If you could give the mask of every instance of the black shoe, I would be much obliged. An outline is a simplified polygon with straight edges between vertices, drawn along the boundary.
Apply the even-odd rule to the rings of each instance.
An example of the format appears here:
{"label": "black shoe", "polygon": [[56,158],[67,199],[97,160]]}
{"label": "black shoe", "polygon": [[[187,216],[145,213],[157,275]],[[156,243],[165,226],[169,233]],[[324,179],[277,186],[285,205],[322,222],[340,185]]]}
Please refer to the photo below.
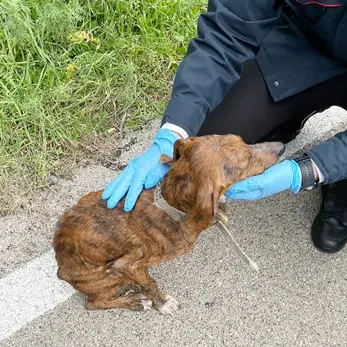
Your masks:
{"label": "black shoe", "polygon": [[336,184],[322,186],[322,193],[323,201],[320,210],[313,223],[311,233],[313,243],[315,247],[324,252],[331,253],[337,252],[343,249],[347,242],[347,180]]}

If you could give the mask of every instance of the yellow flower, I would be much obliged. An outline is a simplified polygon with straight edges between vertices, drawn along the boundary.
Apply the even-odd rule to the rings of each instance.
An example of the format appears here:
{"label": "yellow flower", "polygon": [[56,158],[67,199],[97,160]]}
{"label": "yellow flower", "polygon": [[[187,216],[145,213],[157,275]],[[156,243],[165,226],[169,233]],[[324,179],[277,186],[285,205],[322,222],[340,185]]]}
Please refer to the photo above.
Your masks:
{"label": "yellow flower", "polygon": [[66,76],[69,80],[70,79],[75,75],[75,73],[78,69],[78,67],[77,66],[73,64],[69,64],[67,67]]}
{"label": "yellow flower", "polygon": [[86,31],[79,31],[69,36],[70,41],[74,43],[80,43],[78,44],[87,43],[91,43],[95,45],[97,49],[100,47],[100,41],[99,39],[94,37],[91,33],[87,33]]}

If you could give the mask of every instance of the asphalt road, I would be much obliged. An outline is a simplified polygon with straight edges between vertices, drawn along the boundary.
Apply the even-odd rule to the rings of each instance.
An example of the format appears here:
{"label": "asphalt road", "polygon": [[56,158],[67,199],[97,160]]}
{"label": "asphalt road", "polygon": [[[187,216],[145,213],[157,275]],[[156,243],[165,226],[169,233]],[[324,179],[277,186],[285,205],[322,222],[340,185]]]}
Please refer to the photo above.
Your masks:
{"label": "asphalt road", "polygon": [[[230,203],[228,209],[230,220],[229,227],[245,251],[261,267],[258,274],[251,271],[232,253],[217,230],[212,228],[203,233],[190,254],[152,269],[152,273],[162,288],[179,301],[181,308],[173,317],[164,317],[154,310],[138,313],[120,310],[86,312],[83,297],[56,278],[56,267],[51,246],[52,231],[59,215],[82,195],[92,190],[103,188],[116,173],[112,169],[101,166],[91,166],[77,170],[71,181],[52,177],[53,185],[17,214],[0,219],[0,347],[63,346],[139,346],[143,347],[172,346],[288,347],[307,346],[318,347],[347,346],[347,255],[346,250],[334,255],[326,255],[313,248],[310,239],[310,226],[320,206],[320,190],[306,192],[296,197],[286,193],[258,202]],[[332,108],[310,120],[298,138],[288,145],[285,156],[295,153],[305,147],[309,147],[347,127],[347,113],[337,108]],[[122,151],[118,164],[123,165],[149,145],[158,124],[155,122],[141,132],[127,134],[121,144]]]}

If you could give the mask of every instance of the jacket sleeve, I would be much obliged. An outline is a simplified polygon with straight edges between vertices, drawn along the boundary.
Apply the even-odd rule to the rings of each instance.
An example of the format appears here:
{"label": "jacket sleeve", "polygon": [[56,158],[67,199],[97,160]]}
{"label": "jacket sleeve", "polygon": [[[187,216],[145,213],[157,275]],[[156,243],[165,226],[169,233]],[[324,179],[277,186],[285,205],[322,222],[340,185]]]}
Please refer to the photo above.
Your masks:
{"label": "jacket sleeve", "polygon": [[314,162],[321,172],[324,178],[323,184],[328,184],[335,183],[339,181],[347,178],[347,130],[344,131],[337,134],[333,137],[322,143],[318,145],[308,152],[308,153]]}
{"label": "jacket sleeve", "polygon": [[186,56],[179,66],[175,79],[171,97],[164,114],[162,124],[171,123],[181,127],[191,136],[196,136],[207,114],[216,108],[236,82],[241,78],[243,63],[255,57],[265,36],[271,31],[282,10],[283,1],[273,0],[209,0],[207,12],[199,16],[198,25],[198,36],[190,42]]}

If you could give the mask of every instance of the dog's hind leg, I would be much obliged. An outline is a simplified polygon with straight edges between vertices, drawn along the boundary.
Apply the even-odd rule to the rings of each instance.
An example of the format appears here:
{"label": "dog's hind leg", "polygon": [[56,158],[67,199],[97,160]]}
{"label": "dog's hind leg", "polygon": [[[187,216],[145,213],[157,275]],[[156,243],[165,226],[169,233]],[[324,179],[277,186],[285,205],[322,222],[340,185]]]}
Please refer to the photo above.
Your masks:
{"label": "dog's hind leg", "polygon": [[142,289],[143,294],[152,301],[154,306],[164,315],[171,315],[179,309],[179,305],[177,301],[172,297],[162,292],[159,288],[155,280],[150,276],[147,268],[140,267],[136,267],[136,261],[130,261],[125,256],[113,262],[114,263],[110,262],[106,271],[112,276],[112,274],[116,276],[122,274],[130,278],[134,282],[138,284]]}
{"label": "dog's hind leg", "polygon": [[114,296],[107,298],[103,297],[101,298],[97,298],[94,300],[88,302],[86,308],[89,310],[96,310],[107,309],[120,308],[129,309],[135,311],[144,311],[148,310],[152,308],[152,301],[142,294],[129,294],[131,295],[120,296],[115,298]]}
{"label": "dog's hind leg", "polygon": [[108,285],[100,286],[98,288],[98,293],[93,295],[88,295],[87,309],[92,310],[101,309],[124,308],[136,311],[144,311],[152,308],[152,301],[150,300],[143,294],[142,289],[139,285],[129,278],[125,276],[120,276],[122,277],[109,278]]}

